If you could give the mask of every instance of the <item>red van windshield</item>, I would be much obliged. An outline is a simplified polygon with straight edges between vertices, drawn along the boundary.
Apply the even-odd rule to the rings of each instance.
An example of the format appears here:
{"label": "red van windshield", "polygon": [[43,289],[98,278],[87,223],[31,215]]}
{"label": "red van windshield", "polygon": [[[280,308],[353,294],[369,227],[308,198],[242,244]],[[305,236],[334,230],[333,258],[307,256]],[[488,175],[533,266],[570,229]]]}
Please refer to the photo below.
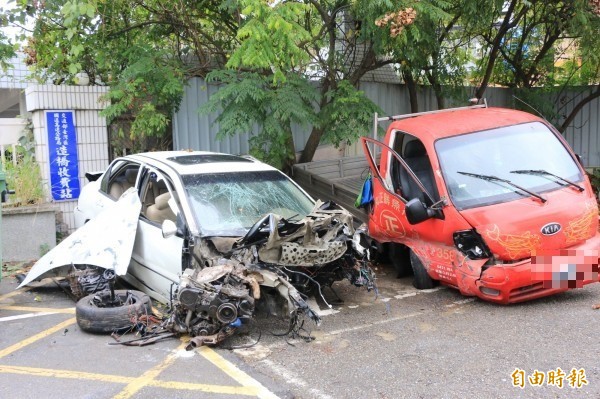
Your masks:
{"label": "red van windshield", "polygon": [[523,197],[559,189],[568,185],[565,180],[575,183],[583,181],[583,176],[573,158],[561,142],[547,126],[539,122],[533,122],[472,133],[441,139],[434,144],[445,181],[452,201],[459,210],[515,200]]}

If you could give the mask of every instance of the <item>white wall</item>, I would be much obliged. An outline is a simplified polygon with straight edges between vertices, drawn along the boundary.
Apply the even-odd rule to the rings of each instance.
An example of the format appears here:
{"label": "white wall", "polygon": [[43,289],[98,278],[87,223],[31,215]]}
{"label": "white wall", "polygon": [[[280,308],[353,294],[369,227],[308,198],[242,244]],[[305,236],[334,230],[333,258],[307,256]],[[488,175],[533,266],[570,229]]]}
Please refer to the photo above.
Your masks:
{"label": "white wall", "polygon": [[22,131],[26,124],[25,120],[18,118],[0,118],[0,145],[11,145],[17,143],[19,138],[23,135]]}

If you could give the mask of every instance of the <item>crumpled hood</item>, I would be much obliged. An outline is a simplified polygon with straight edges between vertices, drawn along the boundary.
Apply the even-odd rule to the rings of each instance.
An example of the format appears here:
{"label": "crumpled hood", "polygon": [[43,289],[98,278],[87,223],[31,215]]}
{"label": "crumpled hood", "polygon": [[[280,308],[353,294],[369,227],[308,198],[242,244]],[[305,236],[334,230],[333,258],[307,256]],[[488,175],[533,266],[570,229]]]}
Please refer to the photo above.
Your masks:
{"label": "crumpled hood", "polygon": [[[502,260],[515,260],[527,258],[541,250],[550,250],[567,248],[582,242],[594,236],[598,229],[598,210],[595,199],[590,196],[585,196],[570,189],[564,189],[542,194],[549,200],[543,204],[536,200],[525,198],[515,201],[460,211],[461,215],[472,225],[483,238],[493,254]],[[542,232],[543,227],[553,225],[551,230]],[[555,231],[558,224],[560,229]]]}
{"label": "crumpled hood", "polygon": [[231,253],[240,248],[256,245],[258,249],[258,258],[262,262],[284,266],[303,266],[307,267],[326,264],[342,257],[348,249],[347,241],[351,239],[354,232],[352,215],[347,211],[331,204],[318,201],[311,213],[298,222],[287,221],[277,214],[269,214],[260,219],[248,232],[245,237],[235,240],[225,237],[214,237],[210,240],[221,253]]}

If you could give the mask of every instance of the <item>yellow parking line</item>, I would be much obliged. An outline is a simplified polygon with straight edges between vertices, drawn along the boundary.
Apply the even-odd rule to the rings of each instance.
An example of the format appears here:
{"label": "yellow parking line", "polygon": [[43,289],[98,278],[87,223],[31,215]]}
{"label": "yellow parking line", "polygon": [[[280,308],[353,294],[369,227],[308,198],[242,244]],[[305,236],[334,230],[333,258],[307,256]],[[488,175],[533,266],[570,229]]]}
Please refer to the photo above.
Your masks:
{"label": "yellow parking line", "polygon": [[[213,393],[233,394],[255,396],[260,398],[277,399],[278,397],[257,381],[218,354],[213,350],[207,347],[201,347],[198,353],[243,386],[242,387],[201,384],[154,380],[158,375],[176,361],[177,357],[176,352],[183,349],[187,343],[183,342],[176,350],[168,355],[162,362],[144,373],[139,377],[135,378],[101,374],[61,370],[11,366],[0,366],[0,373],[12,373],[51,377],[94,380],[118,383],[126,383],[127,385],[120,393],[116,395],[114,399],[126,399],[131,397],[146,386],[150,386],[174,389],[198,390]],[[76,318],[71,318],[31,337],[25,339],[0,351],[0,359],[65,328],[75,323]],[[20,307],[16,306],[5,306],[0,308],[12,310],[54,311],[58,313],[74,313],[74,308],[61,309]]]}
{"label": "yellow parking line", "polygon": [[26,287],[18,290],[15,290],[6,294],[0,295],[0,302],[6,299],[17,295],[28,291],[30,290],[30,287]]}
{"label": "yellow parking line", "polygon": [[114,397],[116,399],[124,399],[129,398],[136,394],[140,390],[142,389],[155,379],[159,374],[175,362],[177,358],[176,351],[182,350],[186,345],[183,341],[176,350],[168,355],[162,362],[145,372],[140,376],[131,381],[121,392]]}
{"label": "yellow parking line", "polygon": [[[105,382],[110,383],[129,384],[137,379],[134,377],[128,377],[116,375],[63,370],[17,366],[0,365],[0,374],[3,373],[26,375],[34,377],[46,377],[70,379]],[[248,387],[227,386],[193,383],[187,383],[175,381],[159,381],[153,380],[148,382],[148,386],[178,390],[195,390],[210,393],[236,395],[257,396],[256,390]]]}
{"label": "yellow parking line", "polygon": [[176,381],[164,381],[155,380],[148,382],[148,386],[149,386],[179,390],[187,389],[185,390],[197,390],[209,393],[227,394],[236,395],[257,396],[258,394],[257,390],[252,387],[234,386],[223,386],[206,384],[192,383],[188,383]]}
{"label": "yellow parking line", "polygon": [[56,313],[75,314],[75,308],[56,308],[34,307],[19,306],[9,305],[4,306],[0,306],[0,309],[5,310],[25,311],[28,312],[43,312]]}
{"label": "yellow parking line", "polygon": [[52,334],[59,331],[72,324],[76,322],[76,318],[71,318],[57,325],[39,333],[33,336],[23,340],[11,346],[0,351],[0,359],[22,348],[31,344]]}
{"label": "yellow parking line", "polygon": [[202,346],[199,351],[201,355],[212,363],[229,376],[245,387],[257,389],[256,395],[260,398],[271,399],[275,399],[279,397],[270,391],[259,382],[254,379],[218,354],[218,353],[206,346]]}
{"label": "yellow parking line", "polygon": [[[237,394],[241,395],[256,396],[260,398],[278,398],[261,384],[224,359],[209,348],[203,347],[201,353],[204,357],[224,372],[242,384],[242,387],[230,386],[220,386],[201,384],[179,382],[163,381],[156,380],[156,377],[163,371],[175,362],[177,358],[177,352],[185,348],[186,342],[182,342],[180,346],[166,357],[163,361],[143,374],[139,377],[132,380],[114,399],[126,399],[133,396],[142,389],[147,386],[151,386],[174,389],[188,389],[199,390],[212,393]],[[209,350],[213,354],[205,355],[202,351]]]}
{"label": "yellow parking line", "polygon": [[65,370],[60,370],[40,368],[16,366],[0,365],[0,373],[7,373],[27,375],[41,377],[50,377],[70,379],[81,379],[114,383],[121,383],[126,384],[134,378],[115,375],[102,374]]}

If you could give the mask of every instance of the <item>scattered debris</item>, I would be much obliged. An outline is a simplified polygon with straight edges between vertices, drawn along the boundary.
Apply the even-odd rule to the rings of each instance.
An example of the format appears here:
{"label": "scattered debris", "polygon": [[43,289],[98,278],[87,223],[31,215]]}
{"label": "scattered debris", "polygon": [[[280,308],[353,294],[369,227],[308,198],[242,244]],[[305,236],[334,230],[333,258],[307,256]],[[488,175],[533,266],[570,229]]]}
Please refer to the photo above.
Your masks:
{"label": "scattered debris", "polygon": [[[322,290],[326,289],[339,299],[331,284],[345,279],[355,286],[376,290],[374,273],[370,266],[369,246],[364,226],[355,231],[352,215],[332,202],[313,202],[288,177],[269,167],[256,165],[258,172],[212,173],[184,176],[185,191],[173,186],[158,169],[147,169],[147,191],[132,187],[125,191],[116,202],[64,240],[35,264],[20,286],[45,277],[67,277],[69,291],[77,298],[76,316],[79,326],[86,331],[112,334],[116,344],[141,346],[181,334],[192,336],[188,348],[219,344],[251,323],[259,307],[268,314],[287,318],[290,324],[282,335],[309,341],[313,338],[304,326],[307,319],[318,325],[321,320],[317,309],[312,309],[307,301],[312,295],[332,309]],[[145,292],[113,289],[116,276],[121,276]],[[154,316],[148,295],[167,304],[160,317]],[[190,205],[205,217],[201,230],[187,222],[197,216],[189,212]],[[135,332],[136,338],[125,342],[121,337],[124,332]],[[135,177],[140,166],[123,168]],[[148,204],[149,190],[155,188],[157,193]],[[197,162],[206,155],[194,155],[190,162]],[[241,160],[240,165],[255,161]],[[165,218],[151,219],[159,214]]]}
{"label": "scattered debris", "polygon": [[[346,278],[356,286],[364,286],[371,290],[374,286],[374,275],[369,266],[366,251],[362,250],[362,258],[352,250],[351,221],[347,212],[330,204],[310,215],[310,222],[289,222],[271,214],[262,219],[240,240],[216,244],[221,250],[201,254],[204,259],[210,259],[213,265],[203,268],[188,268],[183,272],[168,310],[161,319],[149,314],[139,314],[129,320],[127,332],[135,331],[139,338],[122,342],[122,335],[112,334],[116,344],[132,346],[143,346],[185,333],[192,337],[186,349],[190,350],[203,345],[217,345],[234,334],[253,319],[257,302],[262,299],[268,313],[276,315],[286,314],[290,319],[287,331],[273,334],[310,341],[314,339],[304,327],[306,317],[319,325],[320,317],[308,304],[306,300],[310,294],[317,293],[326,304],[321,287],[330,287],[333,282]],[[92,280],[92,286],[103,285],[105,280],[110,287],[113,277],[103,280],[97,273],[79,271],[70,275],[72,286],[85,292],[85,285]],[[256,342],[241,347],[252,346],[260,340],[260,330]],[[298,247],[297,241],[303,242],[302,248]]]}

